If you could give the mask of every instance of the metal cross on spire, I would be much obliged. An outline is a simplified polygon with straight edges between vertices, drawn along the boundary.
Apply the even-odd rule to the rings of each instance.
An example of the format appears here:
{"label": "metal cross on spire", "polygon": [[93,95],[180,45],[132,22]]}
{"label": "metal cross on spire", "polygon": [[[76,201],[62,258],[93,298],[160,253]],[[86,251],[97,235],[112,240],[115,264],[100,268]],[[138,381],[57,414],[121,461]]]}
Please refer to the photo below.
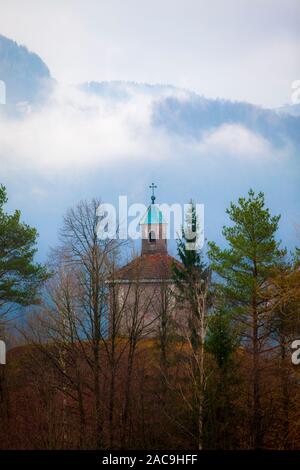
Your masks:
{"label": "metal cross on spire", "polygon": [[149,187],[151,190],[152,188],[152,194],[151,199],[153,205],[155,202],[156,196],[155,198],[154,190],[158,188],[157,187],[153,182]]}

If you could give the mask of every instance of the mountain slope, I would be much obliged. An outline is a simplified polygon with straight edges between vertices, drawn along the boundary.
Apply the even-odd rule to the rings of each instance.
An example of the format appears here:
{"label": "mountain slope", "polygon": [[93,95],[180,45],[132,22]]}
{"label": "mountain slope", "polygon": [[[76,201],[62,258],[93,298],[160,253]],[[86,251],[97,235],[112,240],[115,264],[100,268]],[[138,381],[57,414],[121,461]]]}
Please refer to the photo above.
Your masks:
{"label": "mountain slope", "polygon": [[45,94],[49,92],[49,87],[53,81],[51,77],[49,69],[38,55],[29,51],[26,47],[18,45],[16,42],[0,35],[0,79],[6,83],[6,101],[8,105],[15,105],[22,102],[35,103],[41,100]]}
{"label": "mountain slope", "polygon": [[113,81],[109,82],[91,82],[80,85],[80,90],[115,101],[127,101],[136,93],[153,98],[152,119],[153,125],[164,129],[169,133],[179,136],[200,139],[206,131],[217,128],[225,124],[242,126],[270,141],[276,146],[283,147],[290,141],[295,145],[300,147],[300,117],[296,113],[280,113],[275,110],[265,109],[245,102],[234,102],[223,99],[209,99],[188,90],[180,89],[170,85],[156,85],[142,84],[131,82]]}
{"label": "mountain slope", "polygon": [[252,132],[258,133],[266,139],[270,141],[275,145],[281,147],[285,145],[288,140],[292,141],[295,145],[300,146],[300,117],[285,115],[279,115],[274,111],[265,109],[246,103],[226,101],[227,100],[214,100],[204,99],[194,95],[191,99],[184,101],[173,98],[168,98],[161,102],[157,103],[154,110],[154,121],[156,125],[166,128],[168,131],[178,135],[190,136],[196,138],[201,138],[204,131],[212,128],[216,128],[225,124],[242,125]]}

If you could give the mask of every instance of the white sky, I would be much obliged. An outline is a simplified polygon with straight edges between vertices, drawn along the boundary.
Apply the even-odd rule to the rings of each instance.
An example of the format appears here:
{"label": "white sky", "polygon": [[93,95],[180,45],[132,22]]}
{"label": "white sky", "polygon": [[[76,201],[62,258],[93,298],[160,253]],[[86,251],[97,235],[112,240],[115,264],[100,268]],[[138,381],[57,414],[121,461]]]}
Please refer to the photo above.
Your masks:
{"label": "white sky", "polygon": [[74,83],[93,80],[129,80],[152,83],[168,83],[193,90],[208,97],[219,97],[246,101],[271,107],[291,102],[291,83],[300,77],[300,0],[97,0],[0,0],[0,32],[38,53],[49,67],[53,76],[63,83]]}

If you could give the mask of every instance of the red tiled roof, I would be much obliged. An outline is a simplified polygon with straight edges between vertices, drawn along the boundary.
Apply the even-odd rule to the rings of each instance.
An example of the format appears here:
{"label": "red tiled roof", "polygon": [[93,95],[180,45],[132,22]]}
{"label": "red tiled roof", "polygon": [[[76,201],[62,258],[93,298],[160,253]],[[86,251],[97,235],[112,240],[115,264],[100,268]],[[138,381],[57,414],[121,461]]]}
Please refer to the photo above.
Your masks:
{"label": "red tiled roof", "polygon": [[180,265],[179,261],[170,255],[157,253],[155,254],[146,254],[139,256],[133,260],[116,272],[115,277],[114,275],[115,280],[147,280],[166,279],[170,279],[173,277],[172,272],[172,267],[173,263]]}

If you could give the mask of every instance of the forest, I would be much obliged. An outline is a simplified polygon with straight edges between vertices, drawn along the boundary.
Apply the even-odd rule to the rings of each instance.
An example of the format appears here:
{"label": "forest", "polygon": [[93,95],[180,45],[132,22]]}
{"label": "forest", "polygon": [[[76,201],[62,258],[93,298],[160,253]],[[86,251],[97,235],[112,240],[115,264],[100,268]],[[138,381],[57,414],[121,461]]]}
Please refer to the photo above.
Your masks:
{"label": "forest", "polygon": [[[300,337],[300,250],[288,251],[278,236],[280,214],[273,215],[266,206],[264,193],[249,190],[248,194],[231,203],[227,210],[228,223],[222,230],[223,243],[220,247],[213,241],[207,241],[203,250],[188,249],[189,238],[188,227],[183,229],[183,237],[177,241],[177,261],[172,264],[172,279],[162,277],[150,294],[139,276],[128,282],[126,291],[119,291],[118,274],[127,247],[124,240],[98,238],[97,233],[99,200],[82,201],[66,212],[62,221],[58,245],[52,248],[47,264],[35,262],[38,232],[24,222],[18,209],[12,215],[6,212],[7,193],[3,185],[0,191],[0,338],[7,343],[7,363],[0,366],[0,449],[168,449],[172,450],[207,449],[300,449],[300,367],[292,363],[292,343]],[[196,212],[192,209],[188,220],[191,230],[197,226]]]}

